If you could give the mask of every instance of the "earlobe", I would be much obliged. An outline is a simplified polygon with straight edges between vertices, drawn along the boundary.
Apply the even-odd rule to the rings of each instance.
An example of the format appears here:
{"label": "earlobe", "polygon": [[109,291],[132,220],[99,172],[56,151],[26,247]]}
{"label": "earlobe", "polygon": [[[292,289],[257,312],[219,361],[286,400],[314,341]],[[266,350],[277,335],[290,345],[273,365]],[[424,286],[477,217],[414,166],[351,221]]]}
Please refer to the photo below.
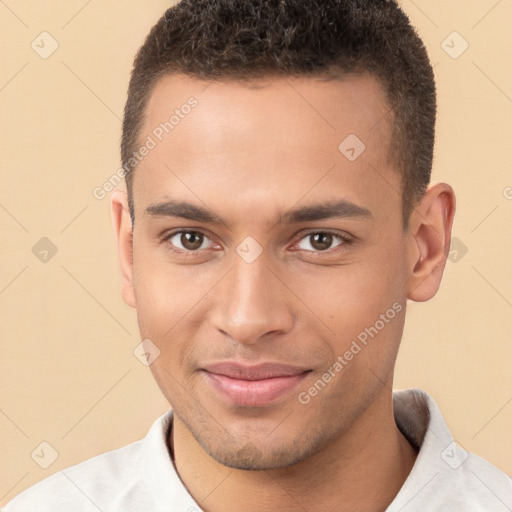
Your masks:
{"label": "earlobe", "polygon": [[110,206],[111,219],[118,248],[118,255],[121,273],[121,289],[124,302],[129,306],[136,307],[136,303],[133,282],[133,235],[131,219],[129,211],[127,195],[125,191],[116,189],[112,192]]}
{"label": "earlobe", "polygon": [[453,189],[444,182],[430,187],[425,194],[419,204],[411,215],[410,226],[408,258],[409,277],[408,284],[408,299],[420,302],[429,300],[436,294],[440,284],[449,251],[452,227],[455,210],[455,197]]}

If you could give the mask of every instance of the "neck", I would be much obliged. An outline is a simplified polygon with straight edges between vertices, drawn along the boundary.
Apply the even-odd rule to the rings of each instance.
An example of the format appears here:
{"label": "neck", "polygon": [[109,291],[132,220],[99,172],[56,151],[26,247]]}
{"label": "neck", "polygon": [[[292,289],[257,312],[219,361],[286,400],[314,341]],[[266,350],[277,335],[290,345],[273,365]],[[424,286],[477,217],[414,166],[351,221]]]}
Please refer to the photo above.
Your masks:
{"label": "neck", "polygon": [[416,457],[415,451],[397,428],[393,415],[391,392],[384,386],[371,405],[346,432],[318,453],[290,467],[271,470],[255,471],[238,470],[221,465],[205,452],[178,417],[174,417],[170,442],[173,449],[177,471],[191,495],[206,512],[217,512],[277,510],[284,512],[300,510],[332,510],[343,511],[364,510],[370,512],[384,511],[397,494],[411,470]]}

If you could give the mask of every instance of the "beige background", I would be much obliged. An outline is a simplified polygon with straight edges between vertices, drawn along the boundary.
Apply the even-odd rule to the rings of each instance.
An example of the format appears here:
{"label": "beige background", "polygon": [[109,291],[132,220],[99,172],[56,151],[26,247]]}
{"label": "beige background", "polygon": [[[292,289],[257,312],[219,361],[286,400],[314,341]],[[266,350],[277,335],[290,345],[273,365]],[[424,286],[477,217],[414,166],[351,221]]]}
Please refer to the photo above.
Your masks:
{"label": "beige background", "polygon": [[[162,0],[68,0],[37,2],[2,0],[0,6],[1,65],[0,70],[1,148],[0,231],[0,316],[1,334],[0,389],[0,505],[35,482],[65,467],[143,437],[154,420],[168,408],[149,372],[132,353],[139,340],[135,313],[121,301],[116,251],[108,213],[108,200],[98,201],[91,195],[94,187],[102,184],[119,166],[120,122],[132,59],[145,34],[170,2]],[[510,138],[512,121],[511,32],[512,3],[508,0],[403,0],[403,5],[428,47],[435,69],[439,95],[438,137],[433,181],[442,180],[454,185],[459,200],[454,233],[467,250],[448,262],[441,291],[429,304],[409,304],[408,319],[396,375],[395,388],[420,387],[435,396],[457,441],[466,449],[480,454],[512,475],[512,343],[512,238],[511,233],[512,189]],[[44,30],[50,33],[60,46],[48,59],[41,58],[30,46]],[[43,236],[49,238],[59,251],[45,263],[39,260],[31,250]],[[37,453],[52,453],[42,442],[50,443],[59,456],[46,470],[37,465]],[[470,45],[458,58],[452,58],[441,45],[453,54],[464,48],[455,31]]]}

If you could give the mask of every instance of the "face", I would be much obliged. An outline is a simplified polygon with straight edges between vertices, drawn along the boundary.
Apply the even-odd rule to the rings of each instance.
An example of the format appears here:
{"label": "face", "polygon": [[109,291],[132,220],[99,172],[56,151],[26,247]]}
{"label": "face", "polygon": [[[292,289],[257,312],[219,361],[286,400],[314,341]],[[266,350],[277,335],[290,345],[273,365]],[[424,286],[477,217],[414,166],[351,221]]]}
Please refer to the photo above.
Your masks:
{"label": "face", "polygon": [[[178,76],[167,76],[158,81],[148,103],[141,145],[151,139],[155,144],[137,166],[133,191],[135,213],[131,291],[125,293],[125,301],[136,307],[141,335],[161,351],[150,367],[156,380],[175,411],[175,426],[185,427],[215,460],[231,467],[254,469],[285,467],[308,458],[348,431],[372,405],[385,383],[389,384],[402,332],[407,291],[406,236],[402,229],[400,177],[388,159],[392,118],[380,84],[370,76],[349,76],[342,80],[324,81],[312,78],[271,78],[243,85],[230,81],[211,83]],[[172,128],[164,124],[175,113]]]}

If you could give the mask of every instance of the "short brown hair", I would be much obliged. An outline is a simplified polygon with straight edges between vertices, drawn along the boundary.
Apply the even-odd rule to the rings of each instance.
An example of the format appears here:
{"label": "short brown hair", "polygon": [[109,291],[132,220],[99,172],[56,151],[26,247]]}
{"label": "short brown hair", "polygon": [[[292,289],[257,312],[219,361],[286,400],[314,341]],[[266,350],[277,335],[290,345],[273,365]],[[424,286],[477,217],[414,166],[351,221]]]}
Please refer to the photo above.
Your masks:
{"label": "short brown hair", "polygon": [[[340,73],[358,73],[369,72],[380,80],[394,116],[390,157],[402,175],[402,208],[405,228],[412,209],[425,192],[430,180],[435,132],[436,94],[433,72],[425,47],[404,13],[394,0],[182,0],[166,11],[153,27],[135,57],[124,114],[121,153],[123,168],[129,170],[128,162],[138,146],[138,140],[144,121],[147,101],[156,82],[162,75],[180,73],[201,79],[221,79],[250,80],[270,75],[287,76],[335,76]],[[133,190],[133,172],[125,172],[131,218],[134,223]]]}

